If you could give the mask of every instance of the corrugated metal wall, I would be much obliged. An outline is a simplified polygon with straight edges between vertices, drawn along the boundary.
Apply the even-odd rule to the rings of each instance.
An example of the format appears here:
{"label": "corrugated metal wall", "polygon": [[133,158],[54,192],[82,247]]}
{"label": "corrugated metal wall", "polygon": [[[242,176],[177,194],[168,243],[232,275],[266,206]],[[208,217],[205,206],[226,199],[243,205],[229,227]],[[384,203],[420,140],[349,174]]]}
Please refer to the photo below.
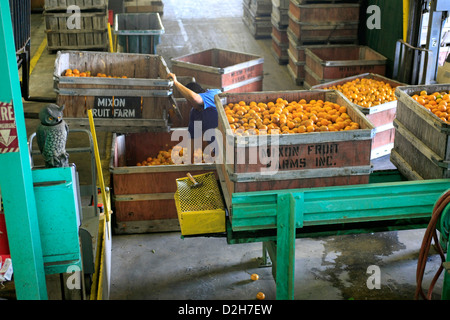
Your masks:
{"label": "corrugated metal wall", "polygon": [[11,14],[14,36],[16,52],[22,51],[30,38],[30,26],[31,4],[31,0],[9,0],[10,4]]}
{"label": "corrugated metal wall", "polygon": [[370,47],[386,57],[388,60],[386,75],[390,78],[392,76],[393,66],[395,55],[396,44],[397,40],[403,39],[403,0],[363,0],[363,4],[362,7],[367,8],[372,5],[377,5],[380,9],[381,29],[370,29],[366,27],[367,19],[373,14],[367,14],[366,12],[360,17],[365,17],[365,19],[361,19],[362,24],[361,25],[365,30],[365,34],[362,34],[366,44]]}

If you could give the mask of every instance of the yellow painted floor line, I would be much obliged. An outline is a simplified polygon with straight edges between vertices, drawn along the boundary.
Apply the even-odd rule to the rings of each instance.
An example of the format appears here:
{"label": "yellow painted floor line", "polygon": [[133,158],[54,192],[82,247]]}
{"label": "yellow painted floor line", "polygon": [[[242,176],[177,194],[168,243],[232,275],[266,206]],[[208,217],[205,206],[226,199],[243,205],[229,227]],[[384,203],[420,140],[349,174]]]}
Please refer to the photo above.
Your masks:
{"label": "yellow painted floor line", "polygon": [[47,38],[44,38],[37,51],[30,61],[30,74],[31,74],[33,70],[41,56],[44,50],[47,45]]}

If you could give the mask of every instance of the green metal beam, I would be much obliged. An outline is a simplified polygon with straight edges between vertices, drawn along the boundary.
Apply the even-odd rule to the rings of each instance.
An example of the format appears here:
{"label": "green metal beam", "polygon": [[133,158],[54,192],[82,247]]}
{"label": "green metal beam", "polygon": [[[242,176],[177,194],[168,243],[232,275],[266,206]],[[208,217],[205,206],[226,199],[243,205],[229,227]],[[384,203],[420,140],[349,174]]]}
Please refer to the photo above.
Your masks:
{"label": "green metal beam", "polygon": [[[277,300],[294,299],[295,238],[356,233],[423,228],[427,226],[436,202],[450,187],[450,179],[439,179],[441,180],[401,181],[382,183],[373,183],[362,185],[271,191],[239,193],[233,194],[231,212],[227,230],[227,240],[229,244],[253,242],[263,242],[271,258],[274,277],[276,282]],[[448,274],[446,274],[446,286],[449,286]]]}
{"label": "green metal beam", "polygon": [[9,4],[8,0],[0,0],[0,73],[1,77],[0,96],[0,161],[0,183],[5,213],[5,217],[11,256],[13,266],[16,297],[20,300],[32,300],[47,299],[47,293],[40,237],[28,149],[26,129],[15,49]]}
{"label": "green metal beam", "polygon": [[376,183],[347,186],[271,191],[236,193],[232,195],[232,206],[230,218],[233,231],[243,231],[275,229],[277,225],[278,195],[283,194],[291,194],[295,200],[296,228],[346,223],[354,223],[430,217],[434,204],[445,191],[450,188],[450,180],[446,179],[396,182],[384,183]]}

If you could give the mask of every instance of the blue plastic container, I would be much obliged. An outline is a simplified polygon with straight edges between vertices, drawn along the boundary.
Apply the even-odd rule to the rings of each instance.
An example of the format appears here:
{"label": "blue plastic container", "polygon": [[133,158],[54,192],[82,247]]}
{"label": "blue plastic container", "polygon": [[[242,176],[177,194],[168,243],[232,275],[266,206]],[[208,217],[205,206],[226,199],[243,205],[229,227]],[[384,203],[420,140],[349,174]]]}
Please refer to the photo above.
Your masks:
{"label": "blue plastic container", "polygon": [[130,53],[156,54],[156,48],[160,41],[160,37],[164,33],[164,29],[160,17],[159,13],[153,12],[149,13],[131,13],[115,14],[114,33],[118,38],[118,51]]}

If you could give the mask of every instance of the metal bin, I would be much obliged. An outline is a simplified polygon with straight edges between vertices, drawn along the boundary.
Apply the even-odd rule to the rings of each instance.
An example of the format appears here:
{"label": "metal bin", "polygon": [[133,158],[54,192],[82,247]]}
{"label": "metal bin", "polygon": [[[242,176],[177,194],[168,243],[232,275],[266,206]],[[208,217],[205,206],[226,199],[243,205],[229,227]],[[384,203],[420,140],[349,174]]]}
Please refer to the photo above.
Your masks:
{"label": "metal bin", "polygon": [[117,14],[115,15],[114,34],[118,36],[118,51],[130,53],[137,53],[156,54],[156,48],[160,41],[160,36],[165,32],[158,12],[151,12],[149,13],[131,13]]}

